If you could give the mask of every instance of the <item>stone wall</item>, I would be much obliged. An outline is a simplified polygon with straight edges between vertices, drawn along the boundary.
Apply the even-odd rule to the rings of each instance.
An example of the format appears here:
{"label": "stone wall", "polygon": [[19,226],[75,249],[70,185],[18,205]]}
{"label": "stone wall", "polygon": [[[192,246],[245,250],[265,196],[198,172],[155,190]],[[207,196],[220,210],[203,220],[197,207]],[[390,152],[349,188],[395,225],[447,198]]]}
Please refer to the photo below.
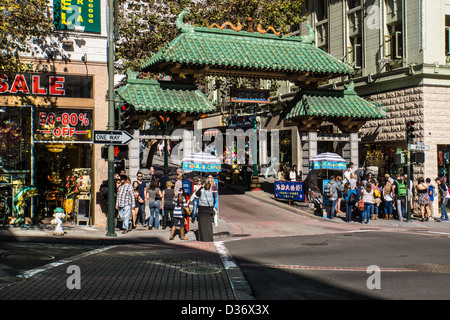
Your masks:
{"label": "stone wall", "polygon": [[379,120],[368,121],[360,131],[360,135],[363,140],[376,143],[381,142],[403,142],[405,138],[405,120],[412,120],[416,122],[416,135],[420,137],[417,141],[423,140],[423,132],[422,132],[424,120],[424,98],[423,87],[409,87],[411,88],[393,90],[393,91],[379,93],[364,97],[364,98],[377,104],[382,103],[382,107],[387,109],[388,116],[385,119]]}
{"label": "stone wall", "polygon": [[[382,102],[382,106],[387,112],[387,116],[385,119],[368,121],[359,132],[363,143],[378,143],[386,146],[406,148],[405,135],[405,124],[406,120],[411,120],[415,121],[415,134],[417,138],[412,141],[415,143],[420,142],[424,142],[424,135],[423,131],[424,125],[424,88],[421,86],[393,90],[388,92],[383,92],[364,97],[378,105]],[[420,164],[413,165],[413,176],[417,177],[424,174],[424,165]]]}

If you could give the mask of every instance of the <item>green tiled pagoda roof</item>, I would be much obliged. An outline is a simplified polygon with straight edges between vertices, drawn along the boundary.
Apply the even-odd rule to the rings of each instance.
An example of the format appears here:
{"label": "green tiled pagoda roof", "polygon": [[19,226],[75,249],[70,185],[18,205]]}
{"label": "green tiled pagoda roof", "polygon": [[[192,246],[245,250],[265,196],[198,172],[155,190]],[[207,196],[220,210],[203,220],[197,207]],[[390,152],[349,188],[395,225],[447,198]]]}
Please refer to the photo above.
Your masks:
{"label": "green tiled pagoda roof", "polygon": [[116,94],[122,101],[132,105],[137,112],[166,112],[189,113],[208,113],[214,111],[215,107],[212,102],[208,100],[206,96],[192,84],[182,84],[169,81],[163,81],[143,79],[135,79],[128,77],[127,84],[116,90]]}
{"label": "green tiled pagoda roof", "polygon": [[313,45],[314,39],[314,31],[310,28],[310,36],[278,36],[274,34],[231,30],[214,28],[194,27],[183,23],[181,14],[177,25],[181,31],[180,35],[153,56],[145,61],[141,66],[141,71],[153,71],[164,65],[180,64],[201,67],[207,66],[216,68],[246,70],[255,70],[271,72],[280,72],[292,74],[298,73],[344,75],[348,75],[354,72],[352,67]]}
{"label": "green tiled pagoda roof", "polygon": [[365,100],[357,95],[353,88],[347,88],[349,89],[339,91],[335,90],[329,90],[307,91],[299,92],[300,97],[292,108],[288,113],[286,117],[287,120],[291,119],[309,117],[349,118],[358,119],[374,119],[385,118],[387,114],[385,110]]}

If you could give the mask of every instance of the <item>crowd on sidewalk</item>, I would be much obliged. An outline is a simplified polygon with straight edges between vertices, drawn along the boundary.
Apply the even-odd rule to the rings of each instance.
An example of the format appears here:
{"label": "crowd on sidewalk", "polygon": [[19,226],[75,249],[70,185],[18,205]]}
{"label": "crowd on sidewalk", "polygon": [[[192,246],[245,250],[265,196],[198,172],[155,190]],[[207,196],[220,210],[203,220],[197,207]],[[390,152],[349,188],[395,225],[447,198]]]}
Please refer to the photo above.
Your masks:
{"label": "crowd on sidewalk", "polygon": [[[175,180],[169,177],[170,168],[163,168],[162,175],[158,176],[151,166],[149,180],[143,182],[143,174],[140,170],[136,176],[136,180],[132,182],[124,170],[115,175],[116,186],[115,195],[115,205],[118,221],[118,227],[125,234],[133,230],[139,223],[149,230],[156,230],[170,228],[169,240],[173,240],[178,230],[180,239],[187,240],[185,235],[189,230],[189,224],[197,219],[198,223],[197,237],[198,241],[213,241],[214,208],[217,200],[217,187],[212,176],[208,175],[207,179],[196,178],[192,190],[192,194],[187,194],[182,185],[184,177],[181,169],[177,169]],[[107,195],[107,184],[101,186],[101,194]],[[148,216],[146,212],[146,206],[148,206]]]}
{"label": "crowd on sidewalk", "polygon": [[330,176],[330,182],[324,187],[324,194],[330,200],[329,218],[333,219],[337,213],[345,213],[345,222],[357,220],[358,215],[361,223],[367,223],[371,220],[382,219],[396,219],[401,221],[407,218],[407,202],[410,198],[409,207],[412,213],[416,204],[419,208],[420,221],[424,222],[433,220],[433,201],[439,201],[440,217],[434,220],[441,222],[448,222],[449,220],[446,207],[450,194],[446,181],[442,178],[436,178],[434,185],[430,178],[419,177],[416,181],[407,181],[407,176],[398,174],[394,178],[387,174],[382,177],[374,177],[370,172],[366,174],[363,167],[353,171],[353,164],[349,165],[343,176]]}

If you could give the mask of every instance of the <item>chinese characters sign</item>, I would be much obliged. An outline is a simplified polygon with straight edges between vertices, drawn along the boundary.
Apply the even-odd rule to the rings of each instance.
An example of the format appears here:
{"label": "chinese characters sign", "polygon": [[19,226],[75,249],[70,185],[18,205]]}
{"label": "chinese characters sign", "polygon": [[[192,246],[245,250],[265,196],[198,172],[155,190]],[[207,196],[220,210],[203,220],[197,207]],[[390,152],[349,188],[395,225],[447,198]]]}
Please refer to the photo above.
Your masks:
{"label": "chinese characters sign", "polygon": [[53,0],[54,24],[55,28],[59,30],[68,30],[75,31],[101,33],[101,11],[100,0]]}
{"label": "chinese characters sign", "polygon": [[182,165],[182,169],[185,170],[191,171],[206,172],[220,172],[221,170],[221,164],[203,164],[195,163],[183,162]]}
{"label": "chinese characters sign", "polygon": [[232,88],[230,94],[231,98],[230,102],[251,103],[260,103],[269,104],[270,102],[270,92],[269,90],[247,89],[242,89]]}
{"label": "chinese characters sign", "polygon": [[305,201],[305,196],[303,186],[303,182],[289,181],[275,181],[274,184],[275,194],[275,198],[284,200],[301,201]]}

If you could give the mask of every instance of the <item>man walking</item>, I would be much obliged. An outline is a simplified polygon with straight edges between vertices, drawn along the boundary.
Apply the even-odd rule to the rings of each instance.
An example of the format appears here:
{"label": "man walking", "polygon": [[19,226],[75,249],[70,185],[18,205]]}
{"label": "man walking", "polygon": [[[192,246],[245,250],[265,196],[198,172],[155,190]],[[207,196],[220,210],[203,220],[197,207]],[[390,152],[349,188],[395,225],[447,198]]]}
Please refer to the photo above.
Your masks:
{"label": "man walking", "polygon": [[123,222],[123,234],[127,234],[129,226],[129,221],[131,210],[135,208],[134,201],[134,191],[131,182],[130,178],[124,175],[121,178],[122,183],[119,187],[117,193],[116,204],[116,208],[119,212],[119,215]]}
{"label": "man walking", "polygon": [[394,183],[394,192],[396,201],[396,205],[398,218],[401,222],[406,213],[407,190],[407,186],[405,181],[404,181],[403,177],[400,176],[400,174],[397,174]]}
{"label": "man walking", "polygon": [[136,221],[139,219],[144,227],[146,227],[145,203],[146,195],[146,182],[142,180],[143,176],[142,172],[139,171],[137,174],[138,189],[139,195],[138,201],[136,203],[139,209],[138,211],[138,215]]}
{"label": "man walking", "polygon": [[440,193],[440,198],[439,203],[441,211],[441,217],[437,219],[437,221],[442,222],[447,222],[449,221],[448,214],[446,208],[447,203],[450,196],[448,188],[444,181],[443,182],[440,178],[436,178],[436,182],[438,186]]}

